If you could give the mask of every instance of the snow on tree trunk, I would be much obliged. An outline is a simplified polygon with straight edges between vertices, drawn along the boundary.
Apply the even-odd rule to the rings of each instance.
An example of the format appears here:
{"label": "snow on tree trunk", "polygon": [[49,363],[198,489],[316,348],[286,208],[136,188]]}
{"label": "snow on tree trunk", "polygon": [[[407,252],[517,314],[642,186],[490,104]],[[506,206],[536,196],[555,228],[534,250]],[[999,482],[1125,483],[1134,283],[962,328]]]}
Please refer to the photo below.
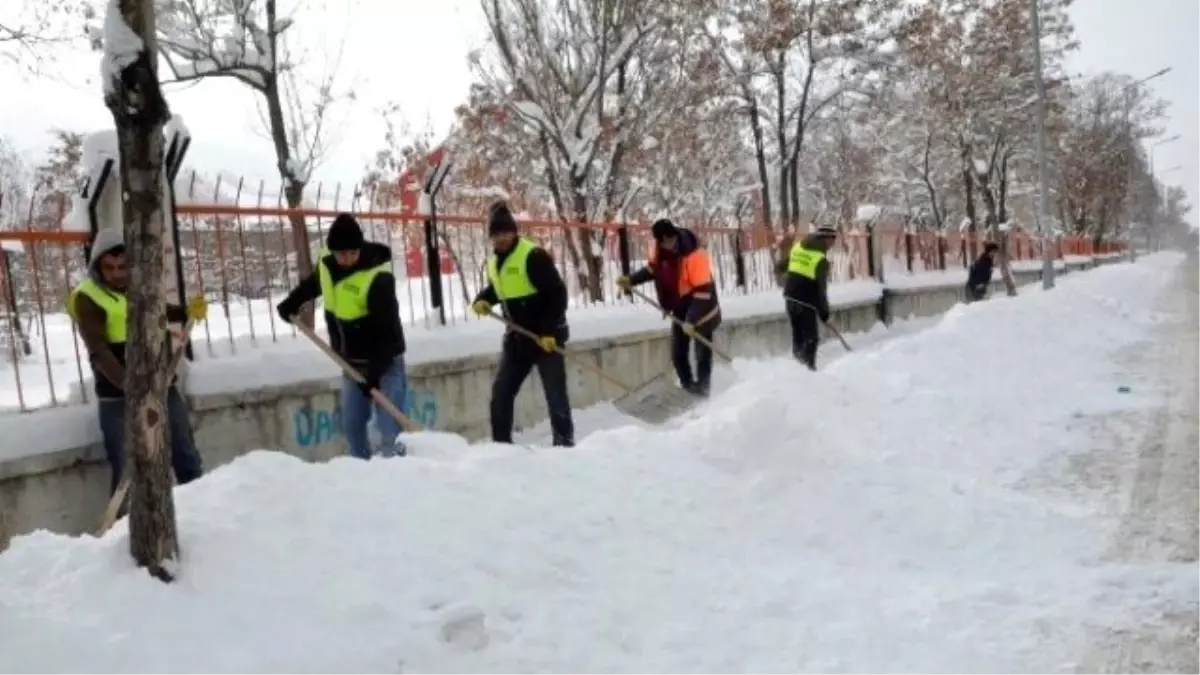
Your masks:
{"label": "snow on tree trunk", "polygon": [[157,77],[155,53],[155,17],[153,0],[110,0],[105,26],[104,84],[105,98],[117,128],[120,150],[120,178],[124,200],[126,257],[130,267],[128,332],[124,388],[126,397],[125,450],[132,473],[129,519],[131,553],[136,563],[164,582],[173,579],[166,565],[178,556],[178,541],[173,500],[166,399],[170,378],[163,281],[162,243],[165,219],[161,181],[164,145],[163,127],[170,117]]}

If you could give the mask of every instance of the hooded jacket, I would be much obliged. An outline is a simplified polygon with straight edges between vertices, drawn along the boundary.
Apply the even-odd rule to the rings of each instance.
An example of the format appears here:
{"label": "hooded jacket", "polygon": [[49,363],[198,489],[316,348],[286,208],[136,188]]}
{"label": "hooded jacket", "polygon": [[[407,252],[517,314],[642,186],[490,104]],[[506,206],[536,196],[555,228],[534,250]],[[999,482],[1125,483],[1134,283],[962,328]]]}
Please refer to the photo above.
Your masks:
{"label": "hooded jacket", "polygon": [[631,284],[636,286],[653,279],[659,304],[668,312],[680,320],[708,329],[715,329],[721,320],[717,291],[709,258],[694,232],[686,228],[676,227],[673,232],[677,238],[677,247],[675,251],[668,251],[656,245],[646,266],[629,276]]}
{"label": "hooded jacket", "polygon": [[[336,352],[368,378],[381,376],[397,357],[405,353],[406,344],[397,303],[395,277],[390,271],[382,271],[373,278],[367,296],[367,315],[359,319],[345,321],[337,319],[327,308],[324,313],[331,346]],[[339,267],[332,253],[323,257],[317,262],[328,269],[332,282],[336,284],[353,274],[391,263],[393,253],[386,245],[368,241],[361,249],[357,262],[350,268]],[[303,280],[278,306],[279,313],[286,317],[296,316],[303,305],[321,296],[320,272],[315,272]]]}
{"label": "hooded jacket", "polygon": [[[68,310],[75,320],[89,357],[89,364],[93,370],[94,390],[98,399],[120,399],[124,398],[123,385],[126,356],[125,343],[108,343],[106,328],[106,311],[85,294],[72,291],[68,299]],[[90,279],[108,293],[124,298],[125,293],[109,286],[104,280],[98,267],[102,256],[124,247],[123,232],[113,229],[103,229],[98,232],[92,244],[88,265],[88,275]],[[167,318],[169,322],[183,322],[187,319],[185,309],[179,305],[167,304]]]}
{"label": "hooded jacket", "polygon": [[[798,274],[787,273],[784,291],[784,296],[816,309],[819,318],[823,321],[828,321],[830,314],[828,298],[828,288],[830,269],[828,257],[818,263],[815,272],[815,279],[809,279]],[[830,238],[811,233],[802,240],[802,245],[805,249],[827,253],[833,242]],[[787,272],[788,259],[785,257],[780,261],[778,271]]]}

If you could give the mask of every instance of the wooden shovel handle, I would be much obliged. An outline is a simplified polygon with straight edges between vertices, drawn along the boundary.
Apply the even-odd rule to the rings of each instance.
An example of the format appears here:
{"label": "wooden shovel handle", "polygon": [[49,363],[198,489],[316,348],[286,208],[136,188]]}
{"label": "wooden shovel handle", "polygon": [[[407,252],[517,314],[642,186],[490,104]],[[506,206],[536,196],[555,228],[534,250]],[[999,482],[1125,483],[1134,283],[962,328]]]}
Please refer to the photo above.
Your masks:
{"label": "wooden shovel handle", "polygon": [[[638,297],[660,311],[665,315],[674,323],[678,325],[682,328],[686,323],[665,310],[660,304],[641,291],[630,287],[629,292]],[[708,339],[698,333],[692,336],[696,341],[707,347],[714,353],[721,357],[728,362],[733,362],[732,357],[718,348]],[[699,323],[705,323],[715,312],[703,318]]]}

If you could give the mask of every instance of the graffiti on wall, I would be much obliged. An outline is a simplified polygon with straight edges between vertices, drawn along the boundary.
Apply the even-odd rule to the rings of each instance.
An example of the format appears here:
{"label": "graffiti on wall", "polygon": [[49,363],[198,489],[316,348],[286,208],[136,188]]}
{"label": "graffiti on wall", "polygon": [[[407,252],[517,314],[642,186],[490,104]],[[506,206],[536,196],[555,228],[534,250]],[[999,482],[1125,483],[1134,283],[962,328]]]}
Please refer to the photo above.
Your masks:
{"label": "graffiti on wall", "polygon": [[[333,441],[343,434],[341,411],[336,402],[330,407],[303,406],[294,412],[292,426],[294,443],[301,448],[309,448]],[[421,427],[428,429],[437,429],[438,415],[438,400],[432,393],[409,387],[402,411]]]}

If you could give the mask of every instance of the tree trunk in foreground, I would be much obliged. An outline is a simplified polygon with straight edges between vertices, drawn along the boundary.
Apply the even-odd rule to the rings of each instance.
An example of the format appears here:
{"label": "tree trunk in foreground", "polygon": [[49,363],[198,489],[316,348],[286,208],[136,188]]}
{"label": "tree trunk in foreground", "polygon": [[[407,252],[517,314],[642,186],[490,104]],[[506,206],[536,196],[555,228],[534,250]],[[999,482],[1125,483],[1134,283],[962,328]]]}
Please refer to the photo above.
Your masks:
{"label": "tree trunk in foreground", "polygon": [[166,395],[171,377],[163,287],[162,239],[165,219],[161,186],[164,147],[163,126],[170,116],[159,85],[155,57],[155,31],[154,0],[113,0],[127,26],[141,38],[144,47],[138,59],[121,70],[105,99],[116,123],[120,153],[120,177],[124,200],[126,259],[130,269],[128,331],[124,388],[126,397],[125,452],[131,472],[129,519],[131,553],[136,563],[164,582],[173,580],[167,564],[178,557],[178,542],[172,491],[173,479],[169,453]]}

